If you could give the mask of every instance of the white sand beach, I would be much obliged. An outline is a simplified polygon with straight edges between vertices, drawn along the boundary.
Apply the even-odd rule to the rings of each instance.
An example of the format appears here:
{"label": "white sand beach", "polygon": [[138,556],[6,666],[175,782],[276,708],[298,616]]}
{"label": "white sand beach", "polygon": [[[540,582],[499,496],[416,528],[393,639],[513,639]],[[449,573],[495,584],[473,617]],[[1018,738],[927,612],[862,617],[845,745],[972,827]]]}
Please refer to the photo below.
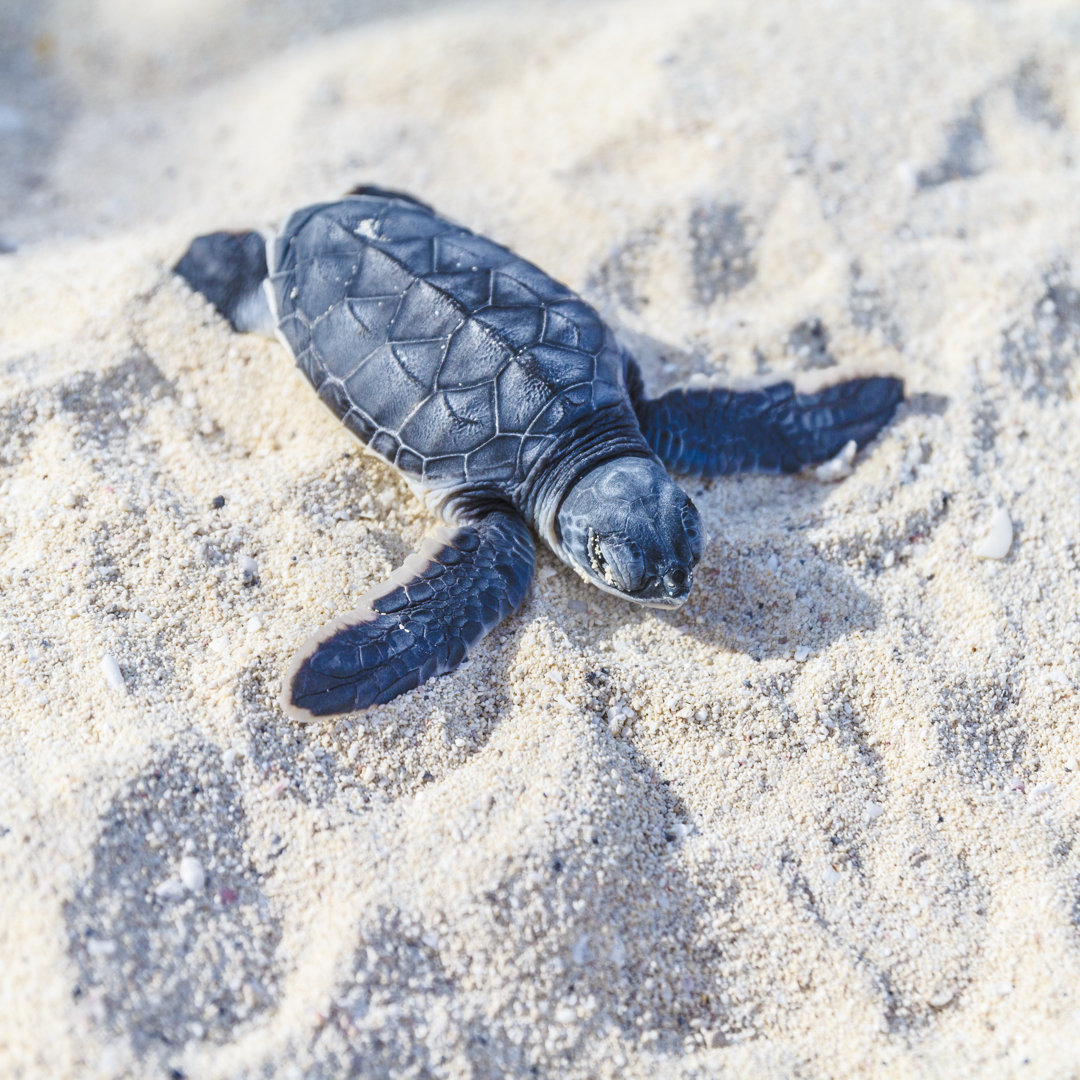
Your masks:
{"label": "white sand beach", "polygon": [[[9,1078],[634,1078],[1080,1077],[1080,6],[1065,0],[542,2],[535,3],[58,0],[0,6],[0,1077]],[[686,484],[712,537],[687,606],[670,613],[636,607],[587,586],[544,549],[529,599],[452,674],[365,713],[300,727],[277,705],[282,672],[295,647],[413,552],[435,522],[396,472],[367,455],[318,400],[279,344],[236,333],[169,271],[196,233],[266,225],[363,182],[404,190],[515,250],[582,293],[625,337],[655,390],[699,373],[733,379],[871,370],[903,376],[909,399],[844,480],[746,475]]]}

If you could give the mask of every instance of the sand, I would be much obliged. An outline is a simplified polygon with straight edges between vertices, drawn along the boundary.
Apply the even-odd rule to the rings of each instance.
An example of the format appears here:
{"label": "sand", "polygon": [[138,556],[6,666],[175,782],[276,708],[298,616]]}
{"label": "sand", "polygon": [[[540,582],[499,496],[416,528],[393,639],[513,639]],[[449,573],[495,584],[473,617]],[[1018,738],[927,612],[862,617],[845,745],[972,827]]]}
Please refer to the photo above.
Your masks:
{"label": "sand", "polygon": [[[60,0],[0,10],[0,824],[0,1075],[7,1077],[1075,1077],[1080,1075],[1080,545],[1080,199],[1080,17],[1072,2],[979,2],[438,4]],[[529,600],[454,674],[364,714],[301,728],[275,704],[290,651],[402,561],[435,523],[392,470],[361,454],[274,343],[236,335],[168,272],[196,232],[263,224],[362,181],[402,188],[514,248],[584,293],[637,350],[652,388],[698,373],[728,378],[873,369],[902,375],[910,399],[845,480],[743,476],[687,485],[712,535],[690,602],[674,614],[634,608],[581,582],[544,550]]]}

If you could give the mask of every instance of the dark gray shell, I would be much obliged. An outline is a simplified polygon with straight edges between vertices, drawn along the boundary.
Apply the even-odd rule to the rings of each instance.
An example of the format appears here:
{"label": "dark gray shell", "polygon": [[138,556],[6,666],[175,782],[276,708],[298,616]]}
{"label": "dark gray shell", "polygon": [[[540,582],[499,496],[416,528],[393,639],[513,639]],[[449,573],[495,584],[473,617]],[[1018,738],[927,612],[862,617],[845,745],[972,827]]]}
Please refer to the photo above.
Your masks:
{"label": "dark gray shell", "polygon": [[575,294],[511,251],[441,218],[425,205],[394,194],[361,194],[294,212],[269,250],[270,278],[280,334],[323,400],[364,443],[413,478],[432,488],[488,488],[511,494],[563,434],[587,423],[596,410],[626,402],[623,356],[598,314]]}

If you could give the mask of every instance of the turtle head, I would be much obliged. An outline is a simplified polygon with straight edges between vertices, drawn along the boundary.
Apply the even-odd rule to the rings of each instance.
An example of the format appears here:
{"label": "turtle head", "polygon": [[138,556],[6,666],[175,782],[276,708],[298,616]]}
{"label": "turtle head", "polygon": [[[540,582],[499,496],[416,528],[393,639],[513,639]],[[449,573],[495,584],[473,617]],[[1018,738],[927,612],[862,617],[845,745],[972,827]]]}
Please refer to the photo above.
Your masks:
{"label": "turtle head", "polygon": [[693,569],[702,554],[706,534],[692,500],[671,480],[659,462],[643,458],[625,458],[606,462],[581,476],[565,495],[557,515],[558,555],[591,584],[626,599],[656,607],[677,607],[686,600],[692,583]]}

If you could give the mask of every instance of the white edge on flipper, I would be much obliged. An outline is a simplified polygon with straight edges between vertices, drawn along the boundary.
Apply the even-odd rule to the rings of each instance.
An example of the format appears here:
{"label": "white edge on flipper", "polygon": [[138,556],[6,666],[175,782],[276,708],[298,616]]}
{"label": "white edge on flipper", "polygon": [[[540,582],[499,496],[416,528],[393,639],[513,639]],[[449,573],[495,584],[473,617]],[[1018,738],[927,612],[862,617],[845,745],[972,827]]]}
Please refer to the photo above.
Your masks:
{"label": "white edge on flipper", "polygon": [[266,244],[267,275],[262,284],[263,291],[270,309],[273,325],[272,335],[283,345],[296,364],[295,357],[289,344],[280,329],[280,314],[275,293],[272,284],[272,280],[277,271],[277,261],[280,244],[280,232],[265,232]]}
{"label": "white edge on flipper", "polygon": [[257,289],[244,295],[238,304],[233,319],[235,329],[241,333],[253,333],[274,340],[277,336],[277,320],[271,293],[268,287],[268,278],[264,278]]}
{"label": "white edge on flipper", "polygon": [[296,723],[335,720],[338,716],[316,716],[308,710],[295,705],[291,702],[291,690],[295,676],[302,664],[314,654],[318,646],[343,629],[371,619],[378,615],[373,606],[376,601],[397,589],[416,580],[441,550],[449,546],[460,529],[447,525],[441,525],[425,538],[419,550],[413,554],[385,580],[376,585],[363,595],[359,605],[352,610],[336,617],[309,636],[293,655],[284,673],[279,703],[287,716]]}

